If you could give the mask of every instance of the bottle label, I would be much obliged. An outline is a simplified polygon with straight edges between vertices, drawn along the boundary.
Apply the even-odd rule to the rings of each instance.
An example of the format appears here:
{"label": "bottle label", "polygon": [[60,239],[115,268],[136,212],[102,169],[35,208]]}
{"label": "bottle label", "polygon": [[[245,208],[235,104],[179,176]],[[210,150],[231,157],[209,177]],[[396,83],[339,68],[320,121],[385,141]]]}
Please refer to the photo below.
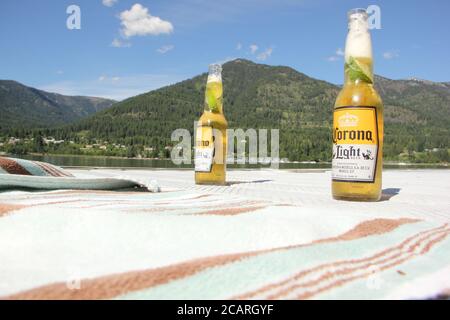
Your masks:
{"label": "bottle label", "polygon": [[359,182],[374,183],[376,172],[379,141],[378,132],[377,111],[376,107],[365,106],[363,107],[339,107],[334,109],[333,126],[333,144],[332,167],[332,181]]}
{"label": "bottle label", "polygon": [[215,147],[214,146],[214,140],[212,127],[202,126],[198,126],[196,135],[195,156],[195,172],[211,172],[214,156]]}

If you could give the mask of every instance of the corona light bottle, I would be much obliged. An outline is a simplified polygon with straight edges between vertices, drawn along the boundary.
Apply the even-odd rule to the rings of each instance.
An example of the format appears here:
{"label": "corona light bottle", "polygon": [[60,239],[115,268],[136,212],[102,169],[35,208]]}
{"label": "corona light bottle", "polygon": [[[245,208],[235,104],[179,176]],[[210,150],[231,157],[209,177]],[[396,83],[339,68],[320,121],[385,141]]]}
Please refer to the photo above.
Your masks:
{"label": "corona light bottle", "polygon": [[198,184],[212,184],[223,185],[226,181],[226,161],[227,139],[226,133],[227,123],[223,113],[223,89],[221,72],[222,68],[220,64],[213,64],[209,66],[209,72],[206,87],[204,107],[204,111],[197,124],[195,143],[195,182]]}
{"label": "corona light bottle", "polygon": [[337,98],[334,108],[333,123],[332,194],[335,199],[365,201],[378,201],[381,196],[382,174],[383,124],[383,107],[381,99],[374,87],[373,64],[371,39],[368,26],[368,15],[364,9],[353,9],[348,14],[349,23],[345,51],[345,83]]}

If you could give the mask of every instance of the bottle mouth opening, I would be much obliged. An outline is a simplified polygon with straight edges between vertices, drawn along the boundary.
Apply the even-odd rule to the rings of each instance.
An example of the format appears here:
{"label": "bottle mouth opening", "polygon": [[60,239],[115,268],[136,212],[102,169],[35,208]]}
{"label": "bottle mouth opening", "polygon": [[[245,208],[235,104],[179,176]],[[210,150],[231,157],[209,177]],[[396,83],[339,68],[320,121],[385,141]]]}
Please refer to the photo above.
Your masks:
{"label": "bottle mouth opening", "polygon": [[222,68],[221,64],[210,64],[208,70],[209,70],[209,74],[220,74],[222,72]]}
{"label": "bottle mouth opening", "polygon": [[363,8],[356,8],[348,11],[347,15],[349,20],[355,17],[366,18],[368,17],[367,10]]}

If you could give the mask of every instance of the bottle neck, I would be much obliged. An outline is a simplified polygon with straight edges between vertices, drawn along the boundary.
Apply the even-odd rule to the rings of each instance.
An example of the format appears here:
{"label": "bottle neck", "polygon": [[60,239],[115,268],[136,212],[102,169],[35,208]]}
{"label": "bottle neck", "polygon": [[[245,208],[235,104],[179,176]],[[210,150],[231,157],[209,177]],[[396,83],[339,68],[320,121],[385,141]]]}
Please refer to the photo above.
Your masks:
{"label": "bottle neck", "polygon": [[371,37],[368,28],[367,20],[356,15],[350,18],[349,25],[349,29],[346,41],[345,54],[345,84],[360,83],[364,83],[373,84],[373,61]]}

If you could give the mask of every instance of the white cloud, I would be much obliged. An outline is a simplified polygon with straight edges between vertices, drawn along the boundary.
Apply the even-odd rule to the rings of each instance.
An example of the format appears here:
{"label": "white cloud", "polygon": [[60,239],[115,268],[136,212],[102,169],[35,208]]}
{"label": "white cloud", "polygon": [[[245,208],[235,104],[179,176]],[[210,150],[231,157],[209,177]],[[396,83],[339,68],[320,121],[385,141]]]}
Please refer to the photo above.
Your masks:
{"label": "white cloud", "polygon": [[117,76],[109,77],[105,75],[101,75],[100,77],[99,75],[98,81],[101,82],[116,82],[120,80],[120,77]]}
{"label": "white cloud", "polygon": [[140,36],[153,35],[166,34],[170,34],[174,30],[173,26],[170,21],[165,21],[160,18],[156,16],[152,16],[149,12],[148,9],[137,3],[132,6],[129,10],[126,10],[120,13],[120,16],[122,28],[121,31],[124,37]]}
{"label": "white cloud", "polygon": [[251,54],[255,54],[256,52],[259,48],[256,44],[253,44],[249,46],[251,53]]}
{"label": "white cloud", "polygon": [[64,71],[62,70],[58,70],[57,69],[56,74],[60,75],[64,74]]}
{"label": "white cloud", "polygon": [[274,48],[270,47],[263,51],[258,53],[259,47],[257,44],[251,44],[249,47],[251,56],[252,55],[256,55],[256,59],[262,61],[263,61],[269,58],[271,55],[273,51],[273,49]]}
{"label": "white cloud", "polygon": [[273,51],[273,48],[269,47],[271,48],[268,48],[264,51],[257,55],[256,59],[259,60],[264,61],[268,59],[271,55]]}
{"label": "white cloud", "polygon": [[331,56],[327,58],[327,61],[332,62],[338,61],[339,59],[339,57],[337,56]]}
{"label": "white cloud", "polygon": [[118,100],[122,100],[126,98],[150,91],[168,85],[178,82],[187,78],[189,76],[156,74],[143,74],[139,75],[134,75],[118,77],[110,77],[103,75],[96,79],[77,81],[62,81],[39,86],[38,88],[45,91],[54,92],[66,95],[76,95],[102,97]]}
{"label": "white cloud", "polygon": [[344,50],[342,48],[338,48],[337,50],[336,48],[335,54],[331,56],[329,56],[326,60],[330,62],[335,62],[341,60],[339,59],[345,55],[345,54]]}
{"label": "white cloud", "polygon": [[108,6],[106,7],[111,7],[116,3],[117,3],[118,0],[102,0],[103,5]]}
{"label": "white cloud", "polygon": [[128,42],[126,42],[121,40],[117,38],[116,38],[112,41],[111,46],[114,47],[118,48],[125,47],[129,47],[132,45]]}
{"label": "white cloud", "polygon": [[174,49],[176,47],[173,45],[165,45],[157,49],[157,52],[161,54],[164,54]]}
{"label": "white cloud", "polygon": [[241,43],[237,43],[236,48],[236,50],[241,50],[242,48],[242,44]]}
{"label": "white cloud", "polygon": [[383,58],[389,60],[396,58],[400,57],[399,56],[399,53],[396,51],[387,51],[383,53]]}

